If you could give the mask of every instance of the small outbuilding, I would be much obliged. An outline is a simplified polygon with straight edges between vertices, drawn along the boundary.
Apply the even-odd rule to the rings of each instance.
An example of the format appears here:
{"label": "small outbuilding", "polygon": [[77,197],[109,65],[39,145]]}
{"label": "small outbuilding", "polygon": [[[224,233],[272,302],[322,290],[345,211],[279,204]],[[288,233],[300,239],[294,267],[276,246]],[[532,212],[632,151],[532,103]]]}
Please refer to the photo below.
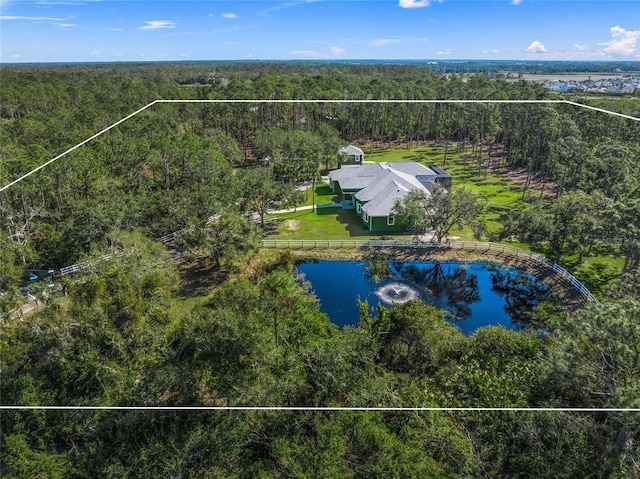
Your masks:
{"label": "small outbuilding", "polygon": [[338,165],[340,169],[344,165],[361,165],[364,160],[364,152],[359,148],[352,145],[347,146],[343,147],[338,150]]}

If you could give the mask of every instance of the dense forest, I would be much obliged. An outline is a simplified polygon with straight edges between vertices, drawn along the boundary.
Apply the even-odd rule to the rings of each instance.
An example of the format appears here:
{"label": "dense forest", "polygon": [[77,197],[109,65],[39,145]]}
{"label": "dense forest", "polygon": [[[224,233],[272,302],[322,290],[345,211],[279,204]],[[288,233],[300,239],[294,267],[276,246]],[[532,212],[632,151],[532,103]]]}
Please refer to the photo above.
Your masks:
{"label": "dense forest", "polygon": [[[488,74],[446,74],[416,65],[242,63],[3,67],[0,94],[0,188],[154,100],[257,100],[249,103],[158,103],[0,193],[0,356],[2,405],[139,406],[289,406],[611,408],[617,411],[362,412],[153,410],[147,411],[2,409],[0,475],[8,477],[629,477],[640,475],[640,413],[624,409],[640,408],[640,182],[640,123],[564,104],[334,102],[330,100],[510,99],[536,100],[553,98],[537,84],[490,79]],[[558,303],[545,303],[534,312],[536,325],[515,331],[489,326],[466,338],[438,309],[418,301],[372,311],[362,302],[357,326],[338,329],[321,311],[307,284],[295,277],[295,260],[289,253],[258,254],[267,209],[301,201],[293,186],[335,166],[338,146],[363,141],[410,148],[418,142],[435,141],[445,152],[466,151],[469,171],[481,178],[492,166],[526,172],[525,190],[534,179],[556,185],[555,196],[506,210],[492,240],[515,238],[527,245],[543,245],[552,261],[572,252],[578,261],[603,244],[625,261],[595,305],[569,310]],[[47,305],[19,319],[8,313],[21,301],[20,287],[25,270],[55,270],[83,260],[83,272],[63,278],[59,297],[39,293]],[[175,250],[203,265],[218,286],[200,298],[183,290],[184,270],[158,238],[182,230]],[[258,100],[306,100],[266,103]]]}

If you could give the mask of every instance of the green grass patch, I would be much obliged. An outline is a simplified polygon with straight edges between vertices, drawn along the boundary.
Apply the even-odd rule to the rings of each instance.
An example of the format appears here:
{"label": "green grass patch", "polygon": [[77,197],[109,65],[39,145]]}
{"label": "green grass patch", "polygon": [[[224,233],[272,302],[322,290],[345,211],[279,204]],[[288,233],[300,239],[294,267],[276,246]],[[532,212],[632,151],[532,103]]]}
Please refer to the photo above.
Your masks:
{"label": "green grass patch", "polygon": [[315,209],[315,211],[303,210],[297,212],[273,215],[268,218],[277,223],[277,234],[269,237],[269,239],[371,239],[381,238],[380,236],[370,232],[364,226],[361,220],[353,210],[345,210],[335,207]]}
{"label": "green grass patch", "polygon": [[169,311],[170,317],[174,318],[175,321],[179,321],[191,314],[195,307],[205,302],[208,294],[202,291],[197,295],[188,296],[179,294],[171,301]]}
{"label": "green grass patch", "polygon": [[444,148],[434,145],[422,145],[409,149],[405,147],[364,147],[363,150],[365,153],[365,162],[393,162],[414,161],[426,164],[442,164],[444,159]]}
{"label": "green grass patch", "polygon": [[[338,199],[336,194],[332,192],[329,185],[323,183],[315,185],[315,204],[329,204],[337,201]],[[311,187],[307,190],[302,192],[303,200],[298,206],[307,206],[313,204],[313,197]]]}
{"label": "green grass patch", "polygon": [[564,255],[559,262],[577,278],[597,297],[603,297],[606,289],[610,284],[616,281],[622,269],[624,262],[623,256],[612,252],[611,249],[604,246],[594,247],[591,253],[584,256],[582,264],[577,264],[578,254]]}

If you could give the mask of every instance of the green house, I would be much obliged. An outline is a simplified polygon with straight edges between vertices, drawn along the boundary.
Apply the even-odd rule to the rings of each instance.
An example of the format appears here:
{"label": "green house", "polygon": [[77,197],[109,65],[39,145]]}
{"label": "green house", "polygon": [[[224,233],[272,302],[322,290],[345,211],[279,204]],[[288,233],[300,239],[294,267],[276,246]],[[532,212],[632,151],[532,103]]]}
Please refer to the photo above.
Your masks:
{"label": "green house", "polygon": [[342,166],[353,165],[362,165],[364,161],[364,152],[359,148],[352,145],[348,145],[348,146],[340,148],[338,152],[338,167],[341,168]]}
{"label": "green house", "polygon": [[400,162],[396,163],[374,163],[357,166],[342,165],[341,169],[333,170],[329,173],[330,186],[333,192],[339,196],[339,201],[344,209],[354,209],[365,225],[371,232],[399,232],[404,230],[405,226],[395,218],[392,212],[396,201],[406,196],[409,191],[416,189],[422,190],[430,194],[429,187],[435,183],[439,184],[449,190],[451,186],[451,177],[442,169],[434,165],[428,167],[415,162]]}

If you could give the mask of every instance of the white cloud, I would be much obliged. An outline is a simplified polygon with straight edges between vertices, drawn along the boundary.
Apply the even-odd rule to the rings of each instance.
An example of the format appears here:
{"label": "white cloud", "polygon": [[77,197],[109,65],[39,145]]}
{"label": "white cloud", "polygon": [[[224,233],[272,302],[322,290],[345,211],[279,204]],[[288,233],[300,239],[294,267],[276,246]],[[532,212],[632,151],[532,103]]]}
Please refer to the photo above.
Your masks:
{"label": "white cloud", "polygon": [[296,56],[313,57],[320,57],[321,55],[317,52],[313,50],[292,50],[287,53],[290,55]]}
{"label": "white cloud", "polygon": [[76,24],[66,23],[54,23],[55,26],[61,28],[69,28],[78,26]]}
{"label": "white cloud", "polygon": [[61,18],[45,17],[20,16],[0,16],[0,20],[7,21],[12,20],[35,21],[62,21],[65,20]]}
{"label": "white cloud", "polygon": [[173,29],[178,25],[174,21],[166,20],[154,20],[152,21],[145,21],[146,25],[139,27],[138,30],[146,30],[167,29]]}
{"label": "white cloud", "polygon": [[373,41],[373,44],[377,46],[382,46],[393,43],[399,42],[399,40],[397,39],[392,39],[384,38],[382,39],[377,39]]}
{"label": "white cloud", "polygon": [[209,12],[208,17],[213,18],[215,17],[215,15],[211,13],[210,14]]}
{"label": "white cloud", "polygon": [[640,30],[629,31],[619,26],[615,26],[610,29],[612,40],[608,42],[599,43],[606,47],[602,50],[607,54],[619,56],[631,56],[638,53],[638,41],[640,38]]}
{"label": "white cloud", "polygon": [[239,17],[236,14],[232,13],[226,13],[222,14],[222,18],[233,19]]}
{"label": "white cloud", "polygon": [[[399,0],[398,6],[402,8],[417,8],[426,7],[430,6],[431,2],[431,0]],[[442,0],[438,0],[436,1],[440,1]]]}
{"label": "white cloud", "polygon": [[339,55],[345,53],[346,50],[337,46],[331,46],[331,54],[334,55]]}
{"label": "white cloud", "polygon": [[514,5],[520,5],[522,2],[522,0],[512,0],[511,4],[512,3]]}
{"label": "white cloud", "polygon": [[497,49],[493,49],[492,52],[492,53],[497,54],[501,52]]}
{"label": "white cloud", "polygon": [[587,50],[586,46],[578,44],[574,44],[573,47],[573,49],[579,52],[583,52]]}
{"label": "white cloud", "polygon": [[447,49],[449,48],[442,50],[437,52],[437,55],[447,55],[451,54],[451,49]]}
{"label": "white cloud", "polygon": [[535,40],[537,41],[534,41],[527,47],[526,52],[533,53],[546,53],[547,51],[546,47],[539,41]]}

